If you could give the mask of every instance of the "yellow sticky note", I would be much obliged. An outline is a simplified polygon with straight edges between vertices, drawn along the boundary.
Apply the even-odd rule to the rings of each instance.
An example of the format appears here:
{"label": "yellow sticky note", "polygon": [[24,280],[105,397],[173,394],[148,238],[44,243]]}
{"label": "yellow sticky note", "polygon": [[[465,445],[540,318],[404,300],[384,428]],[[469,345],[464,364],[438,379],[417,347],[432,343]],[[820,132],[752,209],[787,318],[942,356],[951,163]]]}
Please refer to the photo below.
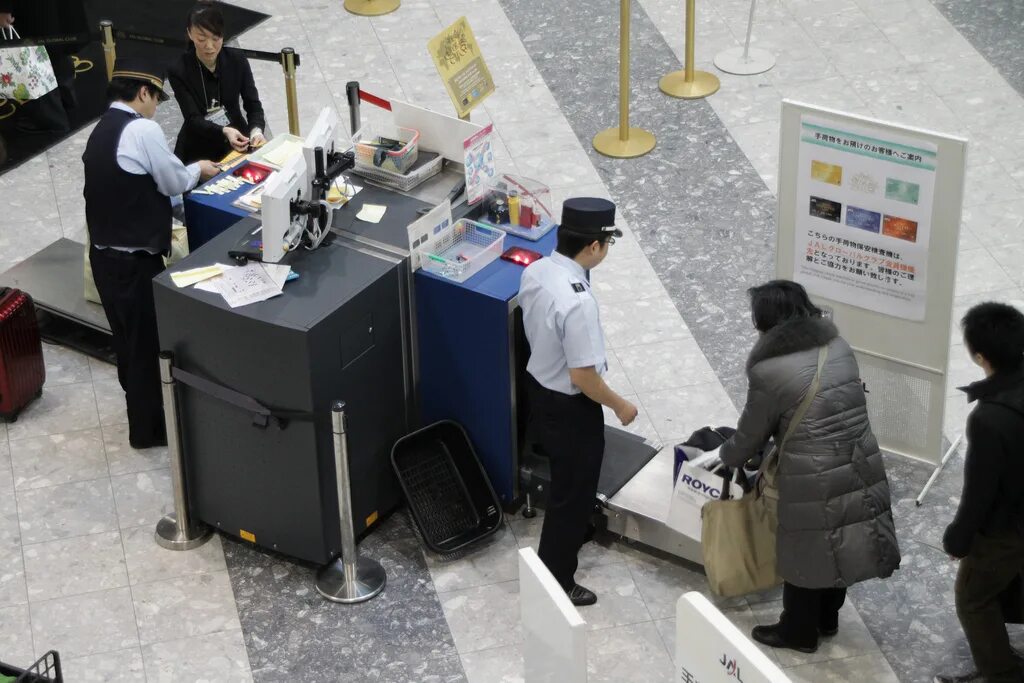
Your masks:
{"label": "yellow sticky note", "polygon": [[387,207],[382,205],[368,204],[364,204],[361,210],[356,217],[360,220],[372,223],[379,223],[383,216]]}

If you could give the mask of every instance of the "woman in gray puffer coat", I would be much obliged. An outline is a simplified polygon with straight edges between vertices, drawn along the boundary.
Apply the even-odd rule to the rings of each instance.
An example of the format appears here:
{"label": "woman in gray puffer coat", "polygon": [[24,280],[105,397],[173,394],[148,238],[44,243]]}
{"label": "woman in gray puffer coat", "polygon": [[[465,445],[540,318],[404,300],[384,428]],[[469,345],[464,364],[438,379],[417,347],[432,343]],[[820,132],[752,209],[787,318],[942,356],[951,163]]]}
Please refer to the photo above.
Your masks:
{"label": "woman in gray puffer coat", "polygon": [[761,334],[747,361],[748,395],[736,432],[719,450],[724,463],[736,467],[755,457],[771,436],[779,443],[816,374],[820,346],[827,345],[828,355],[821,373],[820,386],[801,423],[797,425],[777,463],[775,481],[778,491],[777,567],[784,582],[783,609],[778,625],[755,627],[752,638],[770,646],[815,652],[820,635],[831,636],[838,631],[838,613],[845,600],[847,587],[867,579],[890,576],[899,566],[900,558],[891,510],[889,487],[880,450],[871,429],[858,365],[850,347],[839,335],[835,326],[811,303],[802,285],[779,279],[750,289],[753,323]]}

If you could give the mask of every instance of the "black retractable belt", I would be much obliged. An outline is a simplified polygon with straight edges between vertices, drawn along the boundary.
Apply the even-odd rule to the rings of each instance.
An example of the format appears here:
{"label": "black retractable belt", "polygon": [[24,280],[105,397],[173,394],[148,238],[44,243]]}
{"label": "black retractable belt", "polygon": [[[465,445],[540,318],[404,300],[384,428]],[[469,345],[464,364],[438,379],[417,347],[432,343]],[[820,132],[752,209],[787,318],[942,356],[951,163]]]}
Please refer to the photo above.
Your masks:
{"label": "black retractable belt", "polygon": [[273,419],[279,429],[285,429],[290,420],[299,420],[312,421],[315,417],[315,413],[307,411],[292,411],[270,408],[252,397],[191,373],[176,367],[171,370],[173,378],[186,385],[224,402],[252,413],[254,426],[265,429]]}

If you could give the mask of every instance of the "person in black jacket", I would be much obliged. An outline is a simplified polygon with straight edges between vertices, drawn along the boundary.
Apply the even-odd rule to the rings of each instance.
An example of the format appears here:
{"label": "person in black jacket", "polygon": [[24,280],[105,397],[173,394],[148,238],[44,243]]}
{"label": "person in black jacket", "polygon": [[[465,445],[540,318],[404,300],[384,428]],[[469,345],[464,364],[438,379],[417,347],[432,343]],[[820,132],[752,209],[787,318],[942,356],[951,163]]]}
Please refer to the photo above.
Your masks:
{"label": "person in black jacket", "polygon": [[968,440],[962,496],[955,518],[945,531],[942,544],[951,558],[961,560],[955,586],[956,611],[979,671],[960,676],[940,675],[934,678],[935,683],[1020,683],[1024,677],[1009,642],[1002,605],[1003,596],[1024,570],[1024,534],[1021,527],[1024,498],[1024,314],[1009,305],[985,302],[969,310],[961,322],[966,347],[975,363],[983,369],[987,377],[964,388],[969,401],[979,402],[968,418],[966,435]]}
{"label": "person in black jacket", "polygon": [[200,2],[191,11],[188,20],[187,32],[191,45],[169,72],[169,81],[185,121],[178,136],[174,152],[185,164],[200,159],[221,159],[233,149],[240,152],[264,144],[265,115],[248,61],[243,55],[223,46],[224,20],[220,9],[208,2]]}

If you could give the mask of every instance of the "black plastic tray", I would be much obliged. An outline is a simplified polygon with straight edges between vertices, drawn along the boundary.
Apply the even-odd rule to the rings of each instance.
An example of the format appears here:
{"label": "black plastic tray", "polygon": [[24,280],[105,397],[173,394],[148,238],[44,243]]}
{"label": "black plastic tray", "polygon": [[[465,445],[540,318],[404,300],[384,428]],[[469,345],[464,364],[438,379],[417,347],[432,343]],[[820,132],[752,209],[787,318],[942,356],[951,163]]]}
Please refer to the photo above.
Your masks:
{"label": "black plastic tray", "polygon": [[412,518],[428,548],[441,555],[450,555],[492,534],[501,526],[503,517],[499,501],[464,429],[454,421],[441,421],[405,436],[396,443],[392,451],[392,463],[409,506]]}

